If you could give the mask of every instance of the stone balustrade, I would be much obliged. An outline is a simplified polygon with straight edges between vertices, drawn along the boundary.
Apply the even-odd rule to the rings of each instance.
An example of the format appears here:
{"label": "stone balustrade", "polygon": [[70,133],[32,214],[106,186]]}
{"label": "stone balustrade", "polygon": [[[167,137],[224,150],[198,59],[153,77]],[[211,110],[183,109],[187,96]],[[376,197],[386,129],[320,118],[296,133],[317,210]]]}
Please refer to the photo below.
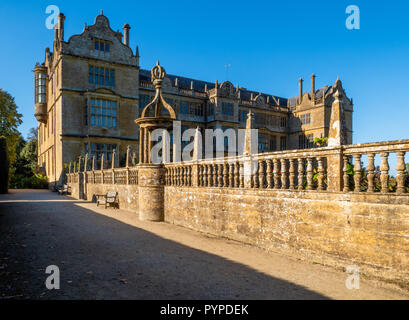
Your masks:
{"label": "stone balustrade", "polygon": [[[408,171],[406,173],[405,156],[409,149],[409,141],[403,140],[386,142],[361,144],[346,146],[343,153],[343,192],[374,192],[389,193],[394,192],[398,194],[408,193],[408,187],[406,182],[408,178]],[[391,177],[389,161],[391,154],[396,154],[397,161],[396,166],[396,177]],[[380,159],[380,163],[376,166],[375,159],[378,155]],[[352,166],[354,174],[352,178],[349,172]],[[367,160],[367,167],[362,166],[363,160]]]}
{"label": "stone balustrade", "polygon": [[[329,147],[301,150],[290,150],[258,154],[251,156],[240,156],[165,164],[165,186],[241,188],[328,192],[332,191],[341,192],[376,192],[385,193],[408,194],[407,180],[409,179],[405,163],[405,156],[409,149],[409,140],[351,145],[339,147]],[[85,170],[85,166],[76,166],[76,172],[67,174],[67,183],[78,183],[79,179],[78,172],[81,168],[84,174],[84,182],[92,184],[103,184],[138,185],[138,166],[121,168],[115,168],[100,170]],[[389,157],[392,153],[396,154],[397,161],[396,168],[396,177],[390,175]],[[339,162],[340,173],[331,171],[331,164],[334,160]],[[254,169],[246,175],[245,170],[246,164]],[[329,178],[336,187],[329,189]],[[379,164],[374,163],[377,155],[379,159]],[[362,164],[364,159],[368,165]]]}

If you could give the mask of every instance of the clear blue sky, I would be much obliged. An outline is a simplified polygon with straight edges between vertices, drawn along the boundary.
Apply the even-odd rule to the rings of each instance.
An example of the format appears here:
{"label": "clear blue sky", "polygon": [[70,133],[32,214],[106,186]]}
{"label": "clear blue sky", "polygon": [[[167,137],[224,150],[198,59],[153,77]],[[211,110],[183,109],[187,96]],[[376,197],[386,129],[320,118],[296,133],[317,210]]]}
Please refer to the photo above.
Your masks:
{"label": "clear blue sky", "polygon": [[[409,114],[409,1],[403,1],[191,1],[1,1],[0,8],[0,27],[2,37],[0,55],[0,87],[8,91],[15,97],[24,121],[20,129],[25,137],[30,128],[35,126],[33,95],[33,68],[36,61],[43,62],[45,46],[52,48],[53,32],[45,27],[47,5],[57,5],[66,16],[65,41],[71,36],[82,32],[84,23],[93,24],[95,16],[103,9],[114,30],[121,29],[126,22],[131,25],[130,43],[133,49],[139,44],[142,67],[150,69],[158,58],[169,73],[211,81],[227,79],[225,63],[230,63],[228,80],[247,88],[286,97],[298,95],[298,77],[305,78],[305,90],[310,90],[310,74],[317,74],[317,87],[334,83],[339,74],[349,96],[353,97],[355,106],[354,121],[354,143],[408,138]],[[346,8],[350,4],[359,5],[361,16],[361,29],[352,31],[345,28]]]}

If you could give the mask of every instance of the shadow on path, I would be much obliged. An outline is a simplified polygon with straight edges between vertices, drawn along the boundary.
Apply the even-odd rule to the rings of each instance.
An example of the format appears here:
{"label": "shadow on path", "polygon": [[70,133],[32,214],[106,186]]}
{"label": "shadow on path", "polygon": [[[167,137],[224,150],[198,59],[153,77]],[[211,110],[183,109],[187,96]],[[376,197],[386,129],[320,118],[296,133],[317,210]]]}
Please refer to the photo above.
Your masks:
{"label": "shadow on path", "polygon": [[[188,247],[76,205],[77,201],[48,192],[36,192],[26,190],[0,196],[0,299],[6,297],[43,299],[327,299],[324,296],[292,283],[259,272],[246,266],[206,252]],[[56,265],[60,268],[61,278],[61,290],[46,290],[44,283],[46,277],[45,270],[48,265]],[[21,200],[38,200],[33,202],[18,202]]]}

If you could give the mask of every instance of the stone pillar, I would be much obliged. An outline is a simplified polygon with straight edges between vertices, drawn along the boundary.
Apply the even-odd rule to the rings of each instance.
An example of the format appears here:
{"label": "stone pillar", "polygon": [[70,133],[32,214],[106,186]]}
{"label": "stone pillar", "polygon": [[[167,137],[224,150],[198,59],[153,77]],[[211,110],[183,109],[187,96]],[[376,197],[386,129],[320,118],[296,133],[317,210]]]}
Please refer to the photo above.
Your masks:
{"label": "stone pillar", "polygon": [[338,91],[334,95],[335,99],[332,105],[330,123],[329,133],[328,138],[328,147],[334,147],[334,149],[331,153],[327,158],[327,167],[328,191],[343,191],[343,154],[342,147],[345,143],[345,130],[342,119],[343,115],[343,110],[341,100],[342,96]]}
{"label": "stone pillar", "polygon": [[331,191],[338,192],[343,191],[344,184],[343,179],[343,169],[344,165],[343,160],[343,152],[341,147],[340,147],[333,150],[330,155],[327,156],[327,191]]}
{"label": "stone pillar", "polygon": [[144,221],[164,221],[164,196],[165,176],[166,170],[163,164],[140,164],[138,167],[138,190],[139,216],[139,220]]}

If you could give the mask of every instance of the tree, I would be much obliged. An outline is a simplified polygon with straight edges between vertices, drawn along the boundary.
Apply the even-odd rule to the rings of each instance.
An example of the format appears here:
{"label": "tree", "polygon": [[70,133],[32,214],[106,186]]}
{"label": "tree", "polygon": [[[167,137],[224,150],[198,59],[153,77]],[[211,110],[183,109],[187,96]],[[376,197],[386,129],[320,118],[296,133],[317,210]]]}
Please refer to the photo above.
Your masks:
{"label": "tree", "polygon": [[7,193],[8,189],[9,179],[8,177],[9,173],[8,161],[7,152],[6,138],[1,136],[0,137],[0,194],[2,194]]}
{"label": "tree", "polygon": [[17,110],[18,108],[15,102],[13,97],[7,92],[1,89],[0,90],[0,136],[4,136],[6,138],[8,155],[10,179],[14,173],[13,170],[17,157],[17,146],[20,141],[21,137],[20,133],[18,132],[17,128],[22,122],[21,118],[22,116]]}

